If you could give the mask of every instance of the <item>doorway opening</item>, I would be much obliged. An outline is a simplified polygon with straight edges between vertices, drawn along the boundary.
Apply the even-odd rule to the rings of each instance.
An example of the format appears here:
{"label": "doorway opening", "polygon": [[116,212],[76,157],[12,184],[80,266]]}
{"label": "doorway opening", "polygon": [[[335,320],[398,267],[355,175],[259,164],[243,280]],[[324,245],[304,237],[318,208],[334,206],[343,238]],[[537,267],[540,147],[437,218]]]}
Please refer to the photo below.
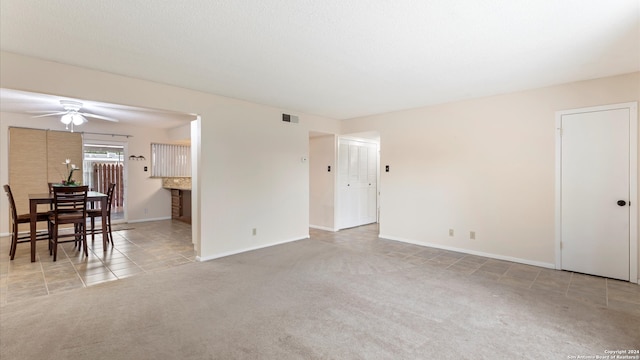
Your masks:
{"label": "doorway opening", "polygon": [[339,230],[378,222],[378,198],[379,160],[379,141],[375,139],[347,136],[340,136],[338,140],[337,189],[336,223]]}
{"label": "doorway opening", "polygon": [[336,232],[342,229],[379,222],[379,196],[380,160],[379,151],[380,137],[377,132],[365,132],[346,135],[341,135],[311,131],[309,135],[309,199],[310,211],[309,228]]}
{"label": "doorway opening", "polygon": [[109,183],[115,183],[111,213],[111,218],[113,222],[122,222],[126,220],[125,207],[126,180],[124,163],[125,155],[125,143],[107,143],[99,141],[86,141],[83,146],[83,184],[87,185],[90,189],[107,194]]}

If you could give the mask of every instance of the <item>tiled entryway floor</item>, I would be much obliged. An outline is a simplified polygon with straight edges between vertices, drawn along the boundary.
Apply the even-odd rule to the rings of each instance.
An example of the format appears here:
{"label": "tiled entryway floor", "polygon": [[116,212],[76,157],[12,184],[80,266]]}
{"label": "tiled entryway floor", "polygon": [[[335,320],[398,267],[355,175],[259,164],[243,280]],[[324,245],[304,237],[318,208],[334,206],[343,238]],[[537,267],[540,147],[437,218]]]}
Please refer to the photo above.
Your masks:
{"label": "tiled entryway floor", "polygon": [[[374,224],[341,231],[336,233],[314,229],[310,229],[311,238],[361,252],[372,252],[402,260],[407,267],[416,266],[428,269],[435,277],[439,273],[445,272],[471,278],[488,286],[503,286],[517,288],[539,293],[559,294],[578,301],[589,303],[593,305],[607,307],[640,315],[640,286],[633,283],[576,273],[545,268],[489,258],[388,240],[378,238],[378,225]],[[357,271],[366,271],[367,264],[359,264]]]}
{"label": "tiled entryway floor", "polygon": [[[195,255],[191,241],[191,226],[178,221],[165,221],[114,225],[114,245],[103,252],[101,239],[98,235],[93,243],[89,240],[90,250],[89,257],[82,256],[71,244],[63,244],[59,250],[57,263],[52,261],[45,242],[38,242],[37,261],[32,264],[29,260],[29,244],[19,244],[15,260],[10,261],[8,255],[10,243],[8,237],[0,238],[0,305],[34,297],[81,288],[126,277],[162,270],[195,261]],[[582,274],[544,268],[383,239],[378,237],[378,226],[374,224],[335,232],[310,229],[311,241],[321,241],[358,252],[371,252],[400,260],[404,267],[419,267],[426,269],[435,276],[444,272],[474,279],[486,286],[511,287],[533,292],[560,295],[596,306],[602,306],[640,315],[640,286],[627,282]],[[353,271],[374,273],[376,264],[351,264],[347,262],[336,266],[354,267]]]}
{"label": "tiled entryway floor", "polygon": [[89,239],[89,257],[84,256],[72,243],[59,244],[57,261],[53,262],[46,241],[38,241],[37,246],[36,262],[30,263],[30,247],[28,243],[18,244],[17,252],[14,260],[9,260],[10,237],[0,237],[0,305],[29,298],[67,291],[149,272],[167,269],[179,265],[195,261],[195,254],[191,240],[191,225],[178,221],[165,220],[149,222],[113,225],[113,234],[114,246],[109,245],[107,251],[103,251],[101,236],[96,235],[94,242]]}

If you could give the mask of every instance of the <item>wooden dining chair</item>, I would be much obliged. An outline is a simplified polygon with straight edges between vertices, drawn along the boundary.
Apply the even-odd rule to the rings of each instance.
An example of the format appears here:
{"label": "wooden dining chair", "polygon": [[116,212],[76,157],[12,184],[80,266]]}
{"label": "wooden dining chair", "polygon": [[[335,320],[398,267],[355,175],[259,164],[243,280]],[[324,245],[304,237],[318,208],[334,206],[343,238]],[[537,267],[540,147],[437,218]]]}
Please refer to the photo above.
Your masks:
{"label": "wooden dining chair", "polygon": [[[116,184],[111,182],[108,187],[107,194],[107,209],[106,219],[101,219],[101,221],[106,221],[107,229],[107,237],[106,241],[103,241],[103,245],[106,245],[109,241],[113,247],[113,243],[114,245],[111,227],[111,209],[113,201],[114,191]],[[90,225],[91,223],[90,231],[92,238],[92,242],[95,238],[95,232],[101,232],[101,229],[95,229],[95,219],[102,216],[102,209],[96,209],[92,208],[87,210],[87,215],[90,219]]]}
{"label": "wooden dining chair", "polygon": [[[48,182],[48,191],[51,196],[53,194],[53,190],[54,186],[55,183],[51,182]],[[53,203],[50,203],[49,205],[50,211],[53,211]]]}
{"label": "wooden dining chair", "polygon": [[[31,234],[30,231],[25,234],[19,234],[19,224],[30,224],[30,213],[22,214],[18,214],[16,208],[15,201],[10,186],[7,184],[3,186],[8,197],[10,217],[11,219],[11,237],[10,256],[10,260],[14,259],[18,243],[30,242],[31,238]],[[36,240],[45,240],[49,239],[49,233],[47,229],[36,233]],[[49,214],[48,212],[39,212],[36,217],[36,221],[40,222],[48,220]]]}
{"label": "wooden dining chair", "polygon": [[[53,201],[54,208],[53,212],[49,217],[52,235],[50,238],[50,255],[53,254],[53,261],[57,260],[58,243],[73,242],[80,245],[79,250],[84,249],[84,254],[88,257],[86,219],[87,221],[87,198],[88,186],[60,186],[53,189],[54,200]],[[66,228],[62,233],[59,225],[72,224],[75,226],[69,228],[69,233]]]}

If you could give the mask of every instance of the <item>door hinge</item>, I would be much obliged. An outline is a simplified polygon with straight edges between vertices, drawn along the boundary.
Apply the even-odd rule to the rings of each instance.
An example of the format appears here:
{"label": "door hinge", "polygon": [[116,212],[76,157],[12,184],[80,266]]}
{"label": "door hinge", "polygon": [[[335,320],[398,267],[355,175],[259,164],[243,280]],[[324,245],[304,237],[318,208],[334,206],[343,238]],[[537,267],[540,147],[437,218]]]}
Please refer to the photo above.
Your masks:
{"label": "door hinge", "polygon": [[563,133],[563,129],[561,128],[557,128],[558,132],[559,130],[559,134],[562,138]]}

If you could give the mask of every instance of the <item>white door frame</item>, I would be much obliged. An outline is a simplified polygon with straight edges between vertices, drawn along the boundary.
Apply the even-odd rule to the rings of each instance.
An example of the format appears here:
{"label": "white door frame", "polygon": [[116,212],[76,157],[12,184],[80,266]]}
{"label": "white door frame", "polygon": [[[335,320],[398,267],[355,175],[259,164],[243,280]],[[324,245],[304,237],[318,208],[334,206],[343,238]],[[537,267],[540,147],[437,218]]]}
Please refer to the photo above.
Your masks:
{"label": "white door frame", "polygon": [[123,196],[124,200],[123,207],[123,219],[115,221],[114,223],[128,222],[128,162],[127,160],[129,155],[128,150],[128,136],[126,140],[119,141],[115,140],[102,140],[96,137],[87,136],[83,132],[83,160],[84,158],[84,145],[87,143],[98,144],[113,145],[122,146],[124,159],[123,164]]}
{"label": "white door frame", "polygon": [[630,218],[629,241],[630,239],[629,260],[630,267],[629,282],[638,283],[638,182],[637,178],[638,164],[638,113],[637,102],[624,103],[567,110],[556,112],[556,152],[555,156],[556,160],[555,179],[555,247],[556,269],[562,269],[561,242],[562,238],[561,195],[562,178],[561,171],[562,137],[561,120],[564,115],[621,109],[629,109],[630,114],[629,169],[629,182]]}
{"label": "white door frame", "polygon": [[341,217],[342,215],[340,209],[341,205],[341,201],[343,201],[340,196],[339,180],[339,174],[340,170],[339,165],[340,161],[339,157],[340,141],[342,140],[353,141],[376,145],[377,166],[376,189],[376,222],[379,222],[379,211],[380,201],[379,197],[380,181],[380,141],[376,140],[346,135],[343,136],[339,135],[335,137],[335,155],[334,190],[334,231],[338,231],[347,228],[341,226]]}

